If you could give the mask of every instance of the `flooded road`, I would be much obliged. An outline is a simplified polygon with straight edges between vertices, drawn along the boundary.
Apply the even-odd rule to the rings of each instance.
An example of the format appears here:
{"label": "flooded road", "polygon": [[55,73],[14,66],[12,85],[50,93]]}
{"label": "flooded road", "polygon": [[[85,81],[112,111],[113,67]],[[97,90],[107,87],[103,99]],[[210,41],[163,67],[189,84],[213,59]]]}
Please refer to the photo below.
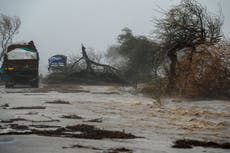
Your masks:
{"label": "flooded road", "polygon": [[[19,88],[13,89],[6,89],[0,85],[0,135],[0,153],[16,153],[20,152],[27,153],[67,153],[77,152],[86,153],[93,152],[102,153],[117,152],[112,149],[121,148],[126,148],[126,152],[145,153],[175,153],[180,152],[191,153],[195,152],[222,153],[229,152],[229,149],[223,149],[196,147],[189,149],[176,149],[171,147],[176,139],[192,139],[217,142],[221,143],[230,141],[230,102],[218,100],[191,101],[172,99],[163,99],[160,104],[150,97],[140,94],[134,94],[132,87],[108,86],[89,86],[59,85],[45,86],[38,89]],[[134,139],[122,139],[112,138],[94,139],[44,136],[35,134],[9,135],[6,133],[15,132],[24,132],[39,129],[57,129],[57,127],[63,127],[83,124],[92,125],[99,129],[114,131],[121,131],[125,133],[130,133],[138,137]]]}

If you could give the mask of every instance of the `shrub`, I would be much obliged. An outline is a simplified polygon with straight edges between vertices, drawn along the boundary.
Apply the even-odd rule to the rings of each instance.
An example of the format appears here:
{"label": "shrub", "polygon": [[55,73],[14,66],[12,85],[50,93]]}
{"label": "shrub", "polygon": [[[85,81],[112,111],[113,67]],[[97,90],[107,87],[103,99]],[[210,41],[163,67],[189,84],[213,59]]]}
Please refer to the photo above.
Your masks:
{"label": "shrub", "polygon": [[215,97],[228,96],[229,98],[230,80],[230,43],[222,42],[217,45],[213,46],[205,45],[201,45],[197,48],[197,52],[193,54],[192,59],[188,58],[188,55],[185,55],[178,65],[177,70],[176,84],[177,90],[180,94],[190,97]]}

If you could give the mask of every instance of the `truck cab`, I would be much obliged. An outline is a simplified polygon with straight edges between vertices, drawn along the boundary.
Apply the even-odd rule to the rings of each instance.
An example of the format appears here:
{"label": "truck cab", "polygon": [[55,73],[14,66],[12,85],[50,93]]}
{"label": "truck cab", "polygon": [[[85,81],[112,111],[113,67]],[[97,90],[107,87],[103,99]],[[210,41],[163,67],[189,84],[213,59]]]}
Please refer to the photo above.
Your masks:
{"label": "truck cab", "polygon": [[66,70],[67,62],[67,57],[64,55],[55,55],[51,57],[48,59],[49,66],[48,69],[48,71],[57,72],[62,72]]}

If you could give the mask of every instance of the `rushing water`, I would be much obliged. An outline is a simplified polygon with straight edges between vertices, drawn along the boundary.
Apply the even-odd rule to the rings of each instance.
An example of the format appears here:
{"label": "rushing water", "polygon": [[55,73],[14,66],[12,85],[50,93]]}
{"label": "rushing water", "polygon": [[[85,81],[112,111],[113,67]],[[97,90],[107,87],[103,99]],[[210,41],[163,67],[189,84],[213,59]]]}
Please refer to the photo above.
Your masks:
{"label": "rushing water", "polygon": [[[8,126],[11,124],[15,124],[28,126],[36,124],[56,125],[64,127],[68,125],[85,124],[95,125],[96,127],[108,130],[115,130],[128,132],[144,138],[132,139],[111,139],[95,140],[67,138],[48,137],[33,135],[10,135],[0,136],[0,153],[16,153],[20,152],[27,153],[66,153],[79,152],[83,153],[94,152],[107,152],[110,148],[124,147],[140,153],[175,153],[180,152],[191,153],[195,152],[222,153],[228,152],[230,150],[195,147],[192,149],[177,149],[171,148],[174,140],[186,138],[209,141],[220,142],[230,142],[230,102],[218,100],[190,101],[180,100],[176,101],[171,99],[163,99],[161,104],[156,103],[154,99],[139,94],[137,95],[132,94],[132,89],[115,86],[83,86],[79,87],[71,86],[56,86],[39,89],[4,89],[1,85],[0,90],[0,106],[7,103],[10,107],[0,108],[0,120],[20,118],[26,119],[26,121],[16,121],[12,123],[0,123],[0,133],[6,133],[10,131],[16,131]],[[44,109],[10,109],[11,107],[42,106],[47,107]],[[48,104],[47,101],[53,101],[56,100],[62,100],[69,101],[71,104]],[[83,119],[68,119],[60,118],[64,115],[70,115],[73,114],[83,117]],[[67,148],[77,144],[84,146],[92,146],[87,148]],[[89,119],[102,118],[102,122],[85,122]],[[43,121],[60,120],[60,122],[45,122]],[[92,147],[99,148],[94,150]]]}

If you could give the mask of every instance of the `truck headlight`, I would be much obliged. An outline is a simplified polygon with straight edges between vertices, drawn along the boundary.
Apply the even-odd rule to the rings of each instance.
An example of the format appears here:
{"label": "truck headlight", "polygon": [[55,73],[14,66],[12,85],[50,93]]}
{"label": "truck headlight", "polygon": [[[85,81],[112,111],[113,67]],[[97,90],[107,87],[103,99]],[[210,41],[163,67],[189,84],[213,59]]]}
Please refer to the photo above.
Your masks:
{"label": "truck headlight", "polygon": [[16,68],[12,67],[6,67],[5,70],[10,71],[12,71]]}

